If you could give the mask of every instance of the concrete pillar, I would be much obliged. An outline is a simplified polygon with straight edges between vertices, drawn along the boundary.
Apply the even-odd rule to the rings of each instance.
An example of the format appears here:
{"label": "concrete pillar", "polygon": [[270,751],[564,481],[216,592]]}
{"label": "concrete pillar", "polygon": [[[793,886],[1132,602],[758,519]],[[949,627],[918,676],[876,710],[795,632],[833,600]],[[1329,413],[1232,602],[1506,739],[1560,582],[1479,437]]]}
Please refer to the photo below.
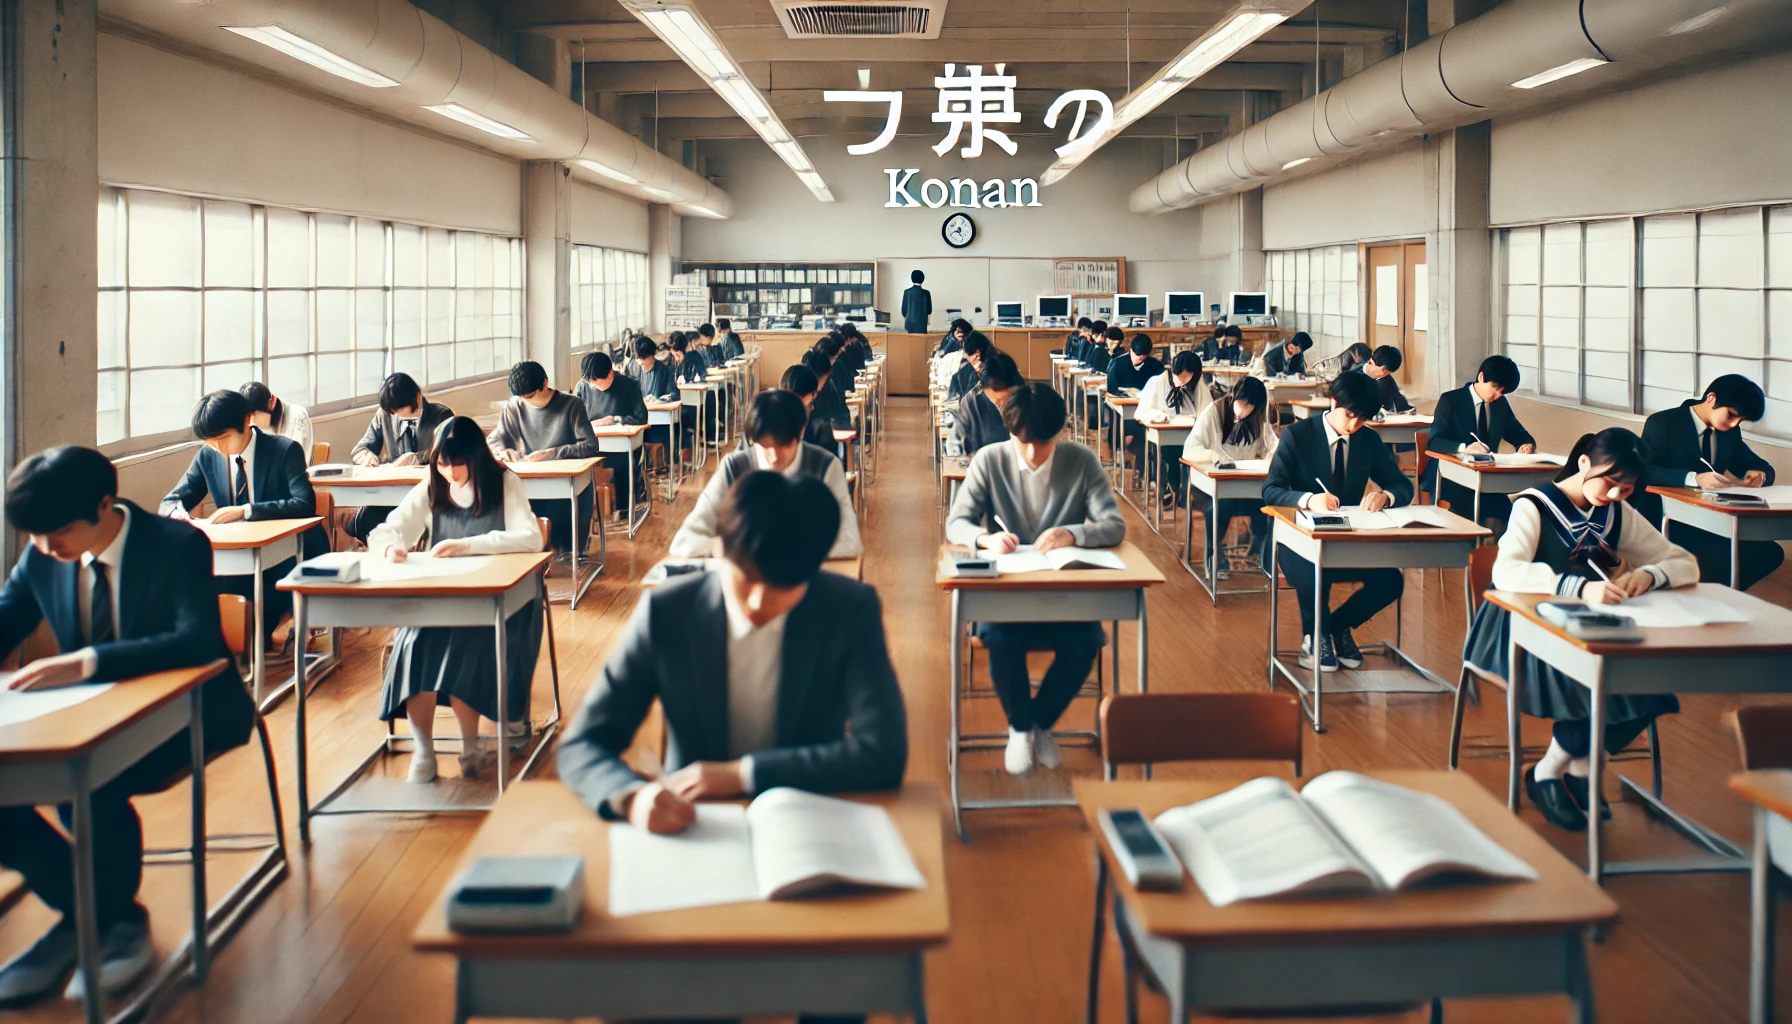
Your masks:
{"label": "concrete pillar", "polygon": [[1236,275],[1241,291],[1263,291],[1264,265],[1262,219],[1263,191],[1260,187],[1238,194],[1235,214],[1237,227]]}
{"label": "concrete pillar", "polygon": [[97,379],[97,13],[95,0],[8,0],[17,30],[7,41],[5,86],[14,130],[13,151],[6,153],[7,279],[4,300],[8,339],[4,417],[10,442],[5,471],[25,455],[59,444],[94,445],[96,437]]}
{"label": "concrete pillar", "polygon": [[568,170],[556,161],[535,161],[525,164],[524,212],[523,225],[526,258],[525,279],[525,349],[527,358],[540,362],[549,372],[550,380],[558,384],[572,380],[570,314],[570,281],[571,251],[570,228],[571,188]]}
{"label": "concrete pillar", "polygon": [[682,250],[682,237],[681,218],[668,206],[659,204],[649,206],[649,296],[649,320],[652,325],[652,331],[656,336],[665,334],[664,307],[664,290],[669,286]]}
{"label": "concrete pillar", "polygon": [[1481,122],[1437,134],[1426,142],[1427,197],[1432,201],[1432,224],[1427,233],[1429,311],[1428,352],[1432,380],[1427,383],[1439,393],[1459,385],[1496,346],[1492,332],[1490,294],[1493,255],[1488,209],[1491,122]]}

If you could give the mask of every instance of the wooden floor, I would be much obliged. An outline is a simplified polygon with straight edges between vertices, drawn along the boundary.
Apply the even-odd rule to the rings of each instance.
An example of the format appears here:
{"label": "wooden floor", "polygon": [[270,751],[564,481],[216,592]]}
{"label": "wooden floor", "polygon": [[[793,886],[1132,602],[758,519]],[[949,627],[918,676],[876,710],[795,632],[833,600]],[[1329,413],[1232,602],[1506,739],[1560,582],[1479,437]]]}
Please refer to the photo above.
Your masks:
{"label": "wooden floor", "polygon": [[[219,953],[205,986],[182,995],[162,1016],[180,1022],[395,1022],[451,1020],[451,963],[411,953],[407,939],[418,914],[441,892],[476,821],[471,815],[364,816],[321,819],[308,850],[293,842],[294,871]],[[975,814],[970,843],[947,850],[955,936],[927,962],[930,1015],[939,1024],[1070,1021],[1082,1014],[1093,883],[1091,838],[1068,810]],[[1721,1022],[1745,1020],[1747,886],[1743,875],[1615,878],[1609,888],[1622,906],[1622,920],[1592,955],[1600,1019],[1607,1022]],[[932,583],[940,522],[921,400],[895,400],[864,519],[865,578],[880,590],[895,664],[909,705],[912,779],[945,780],[948,604]],[[1150,596],[1151,686],[1159,691],[1242,691],[1263,688],[1267,595],[1228,597],[1216,609],[1163,542],[1129,509],[1129,533],[1164,569],[1170,581]],[[1308,737],[1308,773],[1336,768],[1443,767],[1450,708],[1448,694],[1337,695],[1326,706],[1327,734]],[[672,509],[659,508],[634,541],[611,539],[609,567],[575,612],[554,606],[564,697],[570,717],[639,595],[636,582],[659,556],[698,489],[688,481]],[[1748,836],[1747,810],[1722,785],[1738,761],[1725,713],[1743,699],[1694,697],[1663,728],[1668,797],[1740,841]],[[375,719],[379,633],[350,638],[348,667],[319,687],[311,704],[313,794],[327,790],[377,742],[385,730]],[[1406,648],[1438,673],[1454,679],[1464,629],[1461,575],[1409,572],[1404,629]],[[259,757],[252,747],[222,758],[209,773],[214,829],[261,830],[268,820]],[[160,947],[169,948],[181,938],[187,912],[184,868],[151,868],[145,886]],[[1452,1001],[1446,1011],[1452,1023],[1563,1020],[1565,1000]],[[1632,806],[1619,805],[1611,845],[1621,854],[1677,847]],[[152,844],[177,845],[186,826],[183,792],[141,800]],[[48,926],[48,912],[28,896],[0,920],[0,956],[9,956]],[[270,716],[289,815],[294,802],[291,702]],[[1468,744],[1503,742],[1503,706],[1496,699],[1468,712]],[[75,1007],[57,1000],[24,1013],[0,1013],[0,1023],[77,1020]],[[1102,1020],[1122,1019],[1114,950],[1108,950]],[[1503,793],[1503,758],[1465,760],[1465,771]],[[978,785],[1008,785],[993,753],[968,759]],[[1527,807],[1525,817],[1578,862],[1585,839],[1552,831]],[[244,854],[216,857],[212,883],[221,891],[232,883]],[[1784,571],[1756,593],[1792,605],[1792,574]],[[1065,771],[1097,772],[1094,754],[1071,750]],[[1284,645],[1296,642],[1292,598],[1284,598]],[[537,678],[535,718],[546,713],[546,663]],[[1125,687],[1132,689],[1132,633],[1124,629]],[[1163,1021],[1164,1003],[1147,996],[1145,1020]],[[1368,628],[1376,638],[1392,631],[1389,612]],[[462,785],[451,780],[437,786],[445,800]],[[403,774],[396,759],[376,785]],[[1080,704],[1071,714],[1085,722],[1091,709]]]}

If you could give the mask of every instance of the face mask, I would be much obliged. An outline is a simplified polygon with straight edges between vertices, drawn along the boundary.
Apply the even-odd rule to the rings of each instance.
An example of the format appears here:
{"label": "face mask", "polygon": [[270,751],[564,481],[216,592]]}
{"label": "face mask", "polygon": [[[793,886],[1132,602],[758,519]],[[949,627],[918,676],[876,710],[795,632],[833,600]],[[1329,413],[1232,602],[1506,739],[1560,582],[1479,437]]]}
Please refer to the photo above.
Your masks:
{"label": "face mask", "polygon": [[1243,420],[1249,417],[1252,407],[1245,403],[1234,401],[1233,408],[1235,420]]}

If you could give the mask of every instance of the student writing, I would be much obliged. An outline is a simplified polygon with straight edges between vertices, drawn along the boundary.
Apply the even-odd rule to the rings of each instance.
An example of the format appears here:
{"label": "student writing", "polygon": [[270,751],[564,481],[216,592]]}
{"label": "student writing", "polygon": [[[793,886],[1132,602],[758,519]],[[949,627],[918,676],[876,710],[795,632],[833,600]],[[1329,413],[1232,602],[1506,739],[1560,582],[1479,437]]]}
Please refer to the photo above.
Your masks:
{"label": "student writing", "polygon": [[[513,397],[502,406],[498,423],[487,439],[495,458],[505,462],[592,458],[598,454],[598,444],[584,403],[549,385],[545,369],[535,361],[517,362],[508,377],[508,387]],[[559,552],[570,552],[574,543],[587,536],[592,508],[593,488],[587,488],[578,495],[576,511],[571,499],[544,499],[531,501],[535,515],[550,519],[552,546]]]}
{"label": "student writing", "polygon": [[260,382],[250,382],[242,385],[239,390],[249,402],[254,424],[264,432],[287,438],[298,445],[307,463],[311,462],[314,444],[312,422],[306,408],[285,401],[274,395],[266,385]]}
{"label": "student writing", "polygon": [[715,330],[719,333],[721,347],[724,360],[738,359],[745,355],[744,343],[737,333],[733,331],[731,321],[725,318],[720,318],[716,321]]}
{"label": "student writing", "polygon": [[984,361],[981,382],[958,402],[948,446],[952,453],[963,456],[973,455],[986,446],[1007,440],[1010,436],[1002,416],[1007,398],[1018,389],[1025,386],[1025,381],[1012,358],[1005,353],[992,351]]}
{"label": "student writing", "polygon": [[963,362],[948,380],[947,393],[948,402],[956,400],[974,388],[978,383],[986,355],[994,348],[982,334],[974,334],[966,339],[962,347]]}
{"label": "student writing", "polygon": [[[1174,418],[1194,415],[1200,404],[1202,389],[1202,362],[1193,351],[1184,351],[1175,356],[1168,371],[1151,376],[1140,390],[1135,415],[1138,424],[1158,423]],[[1184,468],[1180,462],[1185,446],[1165,444],[1159,456],[1165,467],[1162,501],[1166,509],[1182,501],[1186,492]],[[1134,457],[1143,456],[1143,430],[1141,426],[1141,437]]]}
{"label": "student writing", "polygon": [[[351,451],[350,463],[363,467],[390,465],[404,467],[429,463],[436,428],[454,416],[452,410],[443,405],[428,401],[421,388],[410,375],[400,372],[388,376],[382,383],[375,411],[364,434]],[[364,541],[371,530],[385,519],[393,509],[389,505],[358,508],[347,529],[356,540]]]}
{"label": "student writing", "polygon": [[642,336],[634,340],[635,361],[625,369],[626,374],[636,380],[644,396],[659,399],[668,399],[679,395],[671,369],[658,359],[658,346],[650,337]]}
{"label": "student writing", "polygon": [[831,421],[817,419],[814,414],[814,404],[819,392],[819,385],[816,375],[806,366],[799,364],[787,368],[780,381],[780,389],[793,393],[802,401],[807,418],[802,438],[807,442],[831,451],[834,444]]}
{"label": "student writing", "polygon": [[1389,344],[1377,347],[1368,359],[1360,363],[1356,368],[1376,381],[1379,389],[1382,411],[1386,413],[1403,413],[1412,411],[1413,407],[1402,393],[1394,376],[1403,363],[1403,356],[1399,349]]}
{"label": "student writing", "polygon": [[[1234,385],[1229,394],[1210,404],[1199,416],[1191,433],[1186,454],[1191,459],[1204,462],[1272,459],[1281,439],[1268,414],[1267,391],[1262,379],[1244,376]],[[1219,501],[1219,532],[1223,535],[1233,519],[1242,516],[1250,520],[1251,540],[1250,549],[1266,562],[1271,532],[1268,516],[1262,512],[1263,500],[1233,498]]]}
{"label": "student writing", "polygon": [[[1523,454],[1536,451],[1535,439],[1521,425],[1505,396],[1519,386],[1520,374],[1517,364],[1504,355],[1494,355],[1483,361],[1474,380],[1439,397],[1427,443],[1427,451],[1447,454],[1496,452],[1502,442],[1510,445]],[[1456,511],[1467,512],[1473,507],[1473,494],[1468,488],[1440,479],[1436,462],[1427,462],[1423,486]],[[1482,495],[1481,516],[1504,522],[1511,502],[1503,495]]]}
{"label": "student writing", "polygon": [[1263,354],[1263,372],[1268,377],[1303,376],[1306,372],[1305,352],[1312,347],[1313,341],[1306,332],[1298,332],[1285,342],[1271,347]]}
{"label": "student writing", "polygon": [[[583,404],[584,410],[593,427],[623,425],[638,426],[647,422],[648,414],[638,381],[616,372],[609,354],[593,351],[581,357],[581,378],[574,386],[574,397]],[[609,470],[613,481],[626,475],[632,461],[627,451],[601,456],[603,465]],[[664,444],[666,427],[649,428],[648,441]],[[635,484],[637,493],[645,492],[644,479],[637,467]],[[687,422],[694,422],[694,410],[682,409],[691,415]]]}

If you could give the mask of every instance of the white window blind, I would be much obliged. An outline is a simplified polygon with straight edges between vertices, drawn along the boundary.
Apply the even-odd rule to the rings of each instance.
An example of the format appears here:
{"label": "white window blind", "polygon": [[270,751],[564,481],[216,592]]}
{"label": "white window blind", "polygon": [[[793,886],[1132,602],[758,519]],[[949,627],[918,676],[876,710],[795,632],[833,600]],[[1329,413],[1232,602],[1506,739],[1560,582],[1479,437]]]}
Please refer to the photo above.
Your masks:
{"label": "white window blind", "polygon": [[1295,331],[1305,331],[1313,338],[1315,347],[1308,362],[1337,354],[1359,339],[1356,246],[1342,245],[1300,250],[1274,251],[1265,253],[1265,285],[1281,325]]}
{"label": "white window blind", "polygon": [[572,327],[574,351],[587,350],[621,338],[626,330],[644,330],[647,325],[647,258],[645,254],[595,246],[575,245],[573,268],[574,311]]}

